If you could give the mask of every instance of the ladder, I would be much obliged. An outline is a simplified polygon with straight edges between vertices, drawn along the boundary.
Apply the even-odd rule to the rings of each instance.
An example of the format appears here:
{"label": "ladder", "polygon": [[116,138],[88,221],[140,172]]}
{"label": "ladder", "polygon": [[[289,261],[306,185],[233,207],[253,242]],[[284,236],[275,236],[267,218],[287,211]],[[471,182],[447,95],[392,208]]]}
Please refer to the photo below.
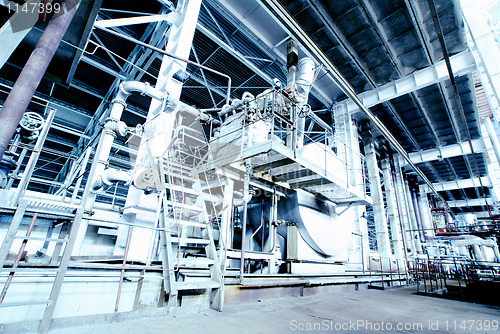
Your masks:
{"label": "ladder", "polygon": [[[78,231],[83,215],[83,209],[81,206],[67,203],[44,200],[21,198],[13,216],[12,220],[6,235],[0,248],[0,273],[5,272],[9,273],[2,287],[2,291],[0,294],[0,308],[26,305],[39,304],[45,305],[45,310],[38,331],[45,334],[49,329],[68,266]],[[47,300],[35,301],[29,301],[25,303],[13,302],[4,303],[4,299],[9,300],[8,289],[13,278],[17,272],[22,272],[33,271],[35,274],[41,268],[19,268],[24,249],[29,240],[42,240],[46,242],[55,242],[56,246],[51,260],[51,265],[55,266],[55,275],[50,294]],[[48,238],[34,237],[30,235],[35,225],[38,215],[47,215],[64,221],[71,226],[69,235],[65,236],[66,229],[62,228],[59,238]],[[14,261],[10,264],[9,255],[14,239],[22,239],[21,246]],[[19,230],[23,217],[32,216],[27,232],[24,236],[18,235]],[[63,244],[65,246],[61,257],[58,256]]]}
{"label": "ladder", "polygon": [[203,191],[201,183],[206,183],[205,173],[199,174],[196,167],[208,157],[207,144],[200,125],[197,131],[196,122],[190,126],[183,126],[179,127],[169,146],[165,156],[155,161],[156,178],[158,192],[158,205],[156,213],[155,223],[160,231],[159,255],[163,264],[163,273],[167,307],[171,309],[188,305],[199,309],[210,308],[221,311],[224,303],[224,280],[213,235],[213,224],[216,217],[213,213],[214,203],[210,204],[212,214],[207,213],[207,202],[211,201],[212,195]]}

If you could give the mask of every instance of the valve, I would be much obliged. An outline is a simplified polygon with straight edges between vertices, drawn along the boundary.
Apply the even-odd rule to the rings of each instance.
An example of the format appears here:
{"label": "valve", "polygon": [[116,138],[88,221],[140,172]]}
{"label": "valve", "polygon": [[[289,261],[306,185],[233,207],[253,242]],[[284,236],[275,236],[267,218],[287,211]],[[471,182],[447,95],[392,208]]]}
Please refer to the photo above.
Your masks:
{"label": "valve", "polygon": [[44,119],[40,114],[33,112],[25,112],[20,122],[20,137],[22,142],[26,143],[30,143],[37,139],[39,135],[39,131],[43,128],[44,124]]}

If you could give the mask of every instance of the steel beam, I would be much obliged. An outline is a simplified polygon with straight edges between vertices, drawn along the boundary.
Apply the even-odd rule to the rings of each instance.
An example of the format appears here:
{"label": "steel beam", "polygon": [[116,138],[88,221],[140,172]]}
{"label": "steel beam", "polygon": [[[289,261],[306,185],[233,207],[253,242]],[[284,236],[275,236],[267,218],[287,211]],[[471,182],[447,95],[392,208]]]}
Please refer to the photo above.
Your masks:
{"label": "steel beam", "polygon": [[[438,191],[446,191],[467,188],[471,188],[480,187],[480,181],[478,177],[475,178],[458,180],[439,183],[433,183],[433,187]],[[489,177],[481,177],[481,181],[483,186],[488,187],[492,185],[492,183]],[[420,189],[426,193],[430,193],[429,187],[423,184]]]}
{"label": "steel beam", "polygon": [[148,23],[157,22],[169,21],[171,24],[173,16],[173,12],[168,14],[163,14],[149,15],[134,17],[122,18],[116,19],[100,20],[95,22],[95,27],[106,28],[112,27],[132,25]]}
{"label": "steel beam", "polygon": [[241,53],[230,46],[219,38],[207,28],[198,22],[197,26],[197,30],[214,42],[224,50],[230,54],[246,66],[253,72],[271,84],[273,79],[268,75],[263,72],[260,68],[256,66],[245,58]]}
{"label": "steel beam", "polygon": [[[411,93],[423,88],[449,79],[445,61],[443,60],[433,65],[376,88],[358,95],[364,105],[368,108],[406,94]],[[456,55],[450,57],[453,73],[458,76],[470,73],[476,68],[472,54],[468,51],[464,51]],[[349,99],[346,104],[349,112],[354,114],[361,111],[353,100]]]}
{"label": "steel beam", "polygon": [[462,207],[481,206],[485,206],[485,202],[488,205],[494,205],[494,201],[493,199],[488,197],[489,198],[481,198],[471,199],[461,200],[451,201],[447,201],[447,204],[451,207]]}
{"label": "steel beam", "polygon": [[[474,213],[478,219],[491,219],[491,216],[489,211],[482,211],[480,212],[476,212]],[[494,216],[496,216],[500,215],[500,211],[493,211],[490,213]]]}
{"label": "steel beam", "polygon": [[[435,149],[426,150],[418,152],[409,153],[408,156],[411,161],[415,164],[432,161],[445,159],[447,158],[464,155],[471,154],[469,144],[467,141],[460,144],[454,144]],[[474,151],[474,153],[482,153],[487,151],[482,138],[478,139],[472,140]],[[399,162],[402,167],[409,164],[401,157],[399,157]]]}

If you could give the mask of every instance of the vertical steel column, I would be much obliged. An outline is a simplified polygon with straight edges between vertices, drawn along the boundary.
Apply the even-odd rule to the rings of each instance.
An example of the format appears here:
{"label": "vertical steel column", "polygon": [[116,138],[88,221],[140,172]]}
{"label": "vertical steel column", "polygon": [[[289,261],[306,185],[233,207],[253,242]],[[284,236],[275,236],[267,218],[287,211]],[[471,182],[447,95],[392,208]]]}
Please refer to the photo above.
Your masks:
{"label": "vertical steel column", "polygon": [[403,259],[404,255],[403,243],[401,237],[400,225],[399,216],[396,205],[397,205],[395,193],[395,189],[393,183],[391,168],[388,154],[386,145],[385,143],[381,145],[383,147],[382,152],[382,168],[384,183],[384,187],[386,195],[387,209],[387,218],[389,222],[391,229],[392,242],[396,259]]}
{"label": "vertical steel column", "polygon": [[421,242],[425,242],[424,230],[423,220],[422,219],[420,207],[416,191],[416,187],[418,187],[416,176],[412,175],[409,175],[409,179],[408,181],[409,183],[410,195],[412,202],[415,214],[417,225],[418,235],[420,236],[420,240]]}
{"label": "vertical steel column", "polygon": [[232,221],[233,203],[234,180],[228,179],[226,184],[224,188],[223,199],[223,209],[221,223],[221,231],[220,235],[219,246],[221,270],[224,275],[227,264],[228,260],[226,258],[226,251],[228,248],[232,248],[232,232],[231,225]]}
{"label": "vertical steel column", "polygon": [[370,192],[373,202],[373,208],[378,251],[381,258],[389,259],[392,254],[389,238],[387,220],[385,213],[383,196],[381,187],[381,183],[376,153],[371,131],[370,123],[367,121],[362,122],[363,134],[363,145],[364,143],[366,161],[370,183]]}
{"label": "vertical steel column", "polygon": [[62,5],[62,10],[53,17],[45,29],[33,51],[0,111],[0,160],[1,160],[18,125],[31,100],[61,41],[79,6],[80,0],[66,0]]}
{"label": "vertical steel column", "polygon": [[409,186],[409,182],[408,177],[405,177],[404,184],[403,183],[407,207],[409,215],[410,223],[410,235],[415,247],[415,251],[418,253],[422,253],[422,249],[421,240],[419,236],[419,230],[416,213],[416,210],[413,205],[413,202]]}
{"label": "vertical steel column", "polygon": [[244,201],[242,224],[241,249],[240,270],[240,274],[239,281],[241,285],[243,282],[244,272],[245,254],[246,232],[246,225],[248,206],[248,202],[250,198],[250,191],[249,187],[250,177],[252,170],[251,164],[247,164],[244,179],[243,201]]}
{"label": "vertical steel column", "polygon": [[419,206],[420,214],[422,222],[422,228],[423,234],[425,239],[435,236],[429,204],[427,196],[425,193],[421,197],[420,186],[416,183],[416,196]]}

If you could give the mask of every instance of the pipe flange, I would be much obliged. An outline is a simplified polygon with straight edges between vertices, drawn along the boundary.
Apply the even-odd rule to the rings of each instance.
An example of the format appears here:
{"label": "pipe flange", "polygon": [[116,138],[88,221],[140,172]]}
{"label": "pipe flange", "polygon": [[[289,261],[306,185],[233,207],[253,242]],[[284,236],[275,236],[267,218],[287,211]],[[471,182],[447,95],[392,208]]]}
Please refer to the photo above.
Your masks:
{"label": "pipe flange", "polygon": [[149,82],[144,82],[144,86],[141,92],[139,93],[143,96],[147,95],[147,93],[149,89],[150,85]]}
{"label": "pipe flange", "polygon": [[127,106],[127,105],[125,101],[124,100],[115,98],[116,99],[114,99],[110,102],[113,104],[121,104],[125,109]]}

